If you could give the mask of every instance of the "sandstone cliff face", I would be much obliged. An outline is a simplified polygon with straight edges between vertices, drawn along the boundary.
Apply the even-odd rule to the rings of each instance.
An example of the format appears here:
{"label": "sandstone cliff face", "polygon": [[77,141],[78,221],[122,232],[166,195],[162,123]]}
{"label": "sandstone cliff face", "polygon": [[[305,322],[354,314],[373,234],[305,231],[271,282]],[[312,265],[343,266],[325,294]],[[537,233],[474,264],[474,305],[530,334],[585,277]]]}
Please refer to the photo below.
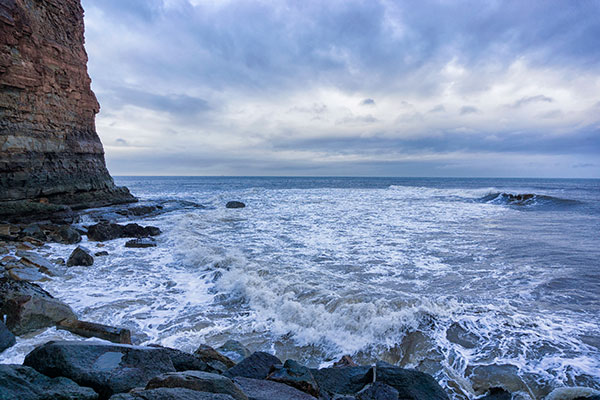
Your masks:
{"label": "sandstone cliff face", "polygon": [[0,215],[26,211],[23,205],[37,203],[33,210],[41,203],[60,204],[81,208],[134,201],[127,188],[116,188],[105,166],[103,147],[95,130],[95,115],[99,110],[99,105],[90,87],[90,79],[87,73],[87,55],[84,48],[83,10],[79,0],[0,0]]}

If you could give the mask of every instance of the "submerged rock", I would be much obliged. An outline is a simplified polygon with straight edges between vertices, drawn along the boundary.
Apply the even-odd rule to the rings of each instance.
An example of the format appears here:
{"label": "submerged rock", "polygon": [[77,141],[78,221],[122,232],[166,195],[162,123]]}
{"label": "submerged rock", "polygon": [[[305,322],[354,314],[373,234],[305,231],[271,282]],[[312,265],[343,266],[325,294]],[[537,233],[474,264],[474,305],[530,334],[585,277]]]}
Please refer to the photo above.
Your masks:
{"label": "submerged rock", "polygon": [[238,362],[251,355],[251,352],[241,343],[237,341],[233,340],[228,340],[221,346],[217,349],[220,353],[229,358],[234,362]]}
{"label": "submerged rock", "polygon": [[6,278],[0,278],[0,315],[6,315],[6,325],[10,331],[17,335],[21,335],[52,326],[66,319],[77,319],[77,317],[69,306],[58,300],[53,298],[50,294],[37,285],[26,281],[17,281]]}
{"label": "submerged rock", "polygon": [[237,377],[233,380],[250,400],[314,400],[315,397],[285,384],[272,381],[247,378]]}
{"label": "submerged rock", "polygon": [[125,247],[130,248],[145,248],[156,247],[157,245],[156,241],[152,238],[138,238],[140,239],[135,239],[127,241],[125,245]]}
{"label": "submerged rock", "polygon": [[159,228],[151,226],[143,227],[134,223],[123,225],[116,224],[112,223],[102,222],[88,227],[88,239],[94,241],[106,241],[121,238],[139,238],[159,235],[161,232]]}
{"label": "submerged rock", "polygon": [[160,388],[156,389],[137,391],[124,394],[117,394],[110,397],[110,400],[235,400],[230,395],[201,392],[183,388]]}
{"label": "submerged rock", "polygon": [[58,341],[47,343],[38,347],[26,356],[24,365],[32,367],[41,373],[50,377],[62,376],[73,380],[78,384],[91,387],[104,398],[109,398],[112,394],[125,392],[137,387],[144,386],[151,379],[161,374],[176,371],[168,352],[160,348],[88,342],[70,341]]}
{"label": "submerged rock", "polygon": [[154,389],[163,387],[170,388],[184,388],[194,390],[201,392],[205,392],[229,395],[237,400],[248,400],[248,397],[242,392],[240,388],[236,386],[232,380],[221,375],[199,371],[183,371],[163,374],[151,379],[147,384],[146,389]]}
{"label": "submerged rock", "polygon": [[2,320],[0,320],[0,353],[7,349],[8,348],[13,346],[16,342],[16,340],[14,334],[8,330],[8,329]]}
{"label": "submerged rock", "polygon": [[255,352],[233,367],[224,372],[223,375],[227,376],[231,378],[236,377],[243,377],[257,379],[264,379],[268,376],[273,366],[282,364],[281,360],[271,354],[263,352]]}
{"label": "submerged rock", "polygon": [[94,262],[94,259],[92,255],[90,250],[82,246],[78,246],[71,254],[67,262],[67,267],[78,266],[92,266]]}
{"label": "submerged rock", "polygon": [[226,208],[232,209],[241,208],[245,208],[246,206],[243,202],[237,201],[230,201],[226,203]]}
{"label": "submerged rock", "polygon": [[6,365],[0,364],[0,399],[5,400],[48,400],[52,399],[69,400],[94,400],[98,399],[98,395],[95,391],[88,387],[81,387],[71,380],[64,377],[50,378],[27,366],[15,365]]}
{"label": "submerged rock", "polygon": [[228,369],[235,366],[235,362],[230,359],[217,351],[211,347],[207,345],[200,345],[193,354],[209,365],[212,369],[221,373],[225,372]]}
{"label": "submerged rock", "polygon": [[120,215],[129,216],[141,216],[150,214],[158,211],[162,209],[163,207],[159,205],[139,205],[137,206],[132,206],[121,210],[117,210],[116,213]]}
{"label": "submerged rock", "polygon": [[283,366],[274,366],[272,372],[268,375],[267,380],[269,380],[285,384],[294,387],[315,397],[319,397],[319,389],[318,385],[309,369],[306,367],[293,360],[286,360]]}

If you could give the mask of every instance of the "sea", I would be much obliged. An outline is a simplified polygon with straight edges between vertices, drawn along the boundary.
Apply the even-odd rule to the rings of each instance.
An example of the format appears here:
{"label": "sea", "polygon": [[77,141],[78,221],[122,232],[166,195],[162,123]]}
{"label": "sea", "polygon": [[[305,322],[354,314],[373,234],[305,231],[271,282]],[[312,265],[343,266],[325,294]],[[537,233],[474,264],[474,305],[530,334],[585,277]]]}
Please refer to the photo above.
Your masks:
{"label": "sea", "polygon": [[[132,249],[123,247],[127,238],[106,242],[102,248],[84,238],[83,244],[94,251],[106,250],[110,255],[96,258],[93,267],[63,267],[64,275],[40,283],[46,290],[72,306],[81,319],[131,329],[137,344],[155,343],[192,352],[202,343],[217,347],[230,339],[240,341],[252,351],[270,351],[283,360],[292,358],[312,367],[326,367],[348,354],[359,364],[371,364],[379,360],[432,374],[453,399],[474,399],[493,387],[502,387],[513,393],[515,399],[569,399],[582,392],[576,386],[600,390],[600,180],[552,179],[513,179],[294,177],[116,177],[116,184],[127,186],[142,204],[161,205],[161,213],[127,218],[108,209],[100,210],[105,219],[158,226],[162,231],[156,248]],[[76,336],[53,329],[18,339],[18,344],[0,355],[0,363],[19,363],[33,347],[48,340]],[[45,250],[48,257],[67,257],[75,246],[52,244]],[[83,215],[81,225],[96,223],[98,212]],[[228,209],[224,204],[233,200],[245,202],[246,208]]]}

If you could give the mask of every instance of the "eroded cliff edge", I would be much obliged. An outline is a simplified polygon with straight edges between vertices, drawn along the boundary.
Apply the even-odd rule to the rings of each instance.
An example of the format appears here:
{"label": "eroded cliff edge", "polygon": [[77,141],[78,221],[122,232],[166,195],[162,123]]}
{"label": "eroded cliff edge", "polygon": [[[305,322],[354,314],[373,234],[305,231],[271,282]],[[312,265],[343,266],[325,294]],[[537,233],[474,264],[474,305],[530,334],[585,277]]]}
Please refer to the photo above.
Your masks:
{"label": "eroded cliff edge", "polygon": [[106,167],[103,148],[95,129],[95,115],[99,110],[99,105],[90,87],[91,81],[87,72],[87,55],[84,48],[84,34],[83,11],[79,0],[0,0],[0,216],[36,213],[58,208],[62,205],[77,209],[136,201],[125,187],[116,187]]}

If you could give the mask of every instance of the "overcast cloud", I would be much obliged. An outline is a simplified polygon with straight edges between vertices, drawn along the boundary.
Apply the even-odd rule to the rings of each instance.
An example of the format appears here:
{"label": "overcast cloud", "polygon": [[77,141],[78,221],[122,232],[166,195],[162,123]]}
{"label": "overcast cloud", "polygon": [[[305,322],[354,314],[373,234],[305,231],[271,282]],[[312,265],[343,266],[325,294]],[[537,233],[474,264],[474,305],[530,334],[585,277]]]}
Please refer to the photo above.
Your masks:
{"label": "overcast cloud", "polygon": [[89,71],[102,109],[97,118],[97,130],[104,144],[109,168],[116,175],[313,175],[472,176],[600,177],[600,2],[593,0],[567,1],[445,1],[329,0],[325,1],[169,0],[84,0]]}

